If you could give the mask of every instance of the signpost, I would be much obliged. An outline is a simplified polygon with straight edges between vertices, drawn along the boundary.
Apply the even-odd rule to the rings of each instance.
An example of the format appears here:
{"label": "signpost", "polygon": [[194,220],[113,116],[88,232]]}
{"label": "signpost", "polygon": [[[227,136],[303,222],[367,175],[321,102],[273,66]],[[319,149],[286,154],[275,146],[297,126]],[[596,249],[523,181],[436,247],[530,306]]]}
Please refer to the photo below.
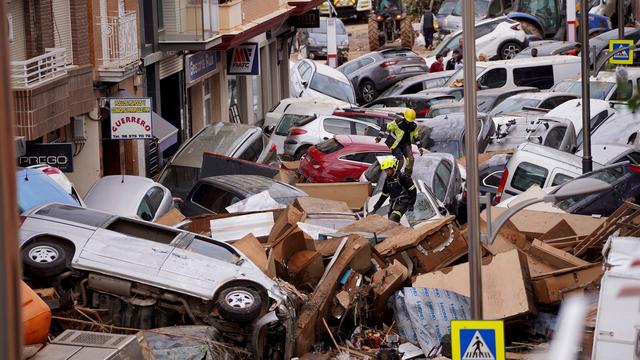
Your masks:
{"label": "signpost", "polygon": [[227,61],[227,75],[260,75],[260,63],[258,43],[245,43],[227,51],[226,55]]}
{"label": "signpost", "polygon": [[153,139],[151,113],[152,113],[151,98],[109,98],[110,109],[111,135],[111,140],[138,140]]}
{"label": "signpost", "polygon": [[622,48],[628,48],[627,50],[619,51],[609,59],[610,64],[623,65],[629,65],[633,64],[634,48],[634,40],[609,40],[609,51],[613,52]]}
{"label": "signpost", "polygon": [[337,61],[337,53],[336,22],[336,18],[330,16],[327,20],[327,59],[328,65],[335,69],[338,66]]}
{"label": "signpost", "polygon": [[503,321],[492,321],[484,320],[480,321],[466,320],[452,320],[451,325],[452,355],[452,360],[505,360],[504,324]]}
{"label": "signpost", "polygon": [[63,172],[73,172],[73,145],[70,143],[51,143],[47,144],[26,144],[26,153],[18,158],[18,165],[22,167],[26,167],[39,164],[45,164],[57,168]]}
{"label": "signpost", "polygon": [[576,0],[566,0],[566,40],[570,42],[577,42],[577,30],[576,7]]}

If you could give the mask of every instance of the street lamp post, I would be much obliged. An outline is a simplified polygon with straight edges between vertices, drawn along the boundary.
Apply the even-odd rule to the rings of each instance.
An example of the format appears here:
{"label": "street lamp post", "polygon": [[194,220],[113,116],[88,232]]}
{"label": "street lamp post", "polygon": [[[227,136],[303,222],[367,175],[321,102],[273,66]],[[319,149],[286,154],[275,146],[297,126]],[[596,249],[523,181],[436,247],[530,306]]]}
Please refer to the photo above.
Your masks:
{"label": "street lamp post", "polygon": [[582,166],[583,174],[592,171],[591,143],[590,106],[590,70],[589,59],[590,55],[589,40],[589,30],[588,19],[589,5],[588,0],[582,0],[580,8],[580,30],[582,46],[581,57],[582,96],[583,152]]}
{"label": "street lamp post", "polygon": [[488,213],[487,218],[488,230],[487,239],[487,243],[492,244],[496,237],[501,227],[513,216],[518,212],[534,204],[543,202],[550,203],[578,196],[583,196],[601,192],[610,189],[611,185],[599,179],[585,178],[572,180],[561,186],[552,193],[522,201],[509,208],[497,217],[494,223]]}

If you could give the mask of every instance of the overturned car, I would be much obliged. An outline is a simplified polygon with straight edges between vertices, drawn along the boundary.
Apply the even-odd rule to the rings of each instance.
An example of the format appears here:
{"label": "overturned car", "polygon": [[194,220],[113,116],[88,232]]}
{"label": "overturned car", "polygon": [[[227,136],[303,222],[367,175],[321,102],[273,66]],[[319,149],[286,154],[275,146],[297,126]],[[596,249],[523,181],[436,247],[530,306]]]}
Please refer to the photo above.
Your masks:
{"label": "overturned car", "polygon": [[88,209],[59,204],[49,204],[26,211],[21,217],[20,244],[25,277],[31,284],[54,285],[68,306],[79,305],[85,307],[110,310],[101,319],[117,326],[145,329],[186,324],[202,324],[217,327],[224,339],[246,347],[259,358],[290,358],[294,339],[292,333],[295,320],[295,307],[286,291],[267,276],[243,254],[228,244],[195,234],[155,224]]}

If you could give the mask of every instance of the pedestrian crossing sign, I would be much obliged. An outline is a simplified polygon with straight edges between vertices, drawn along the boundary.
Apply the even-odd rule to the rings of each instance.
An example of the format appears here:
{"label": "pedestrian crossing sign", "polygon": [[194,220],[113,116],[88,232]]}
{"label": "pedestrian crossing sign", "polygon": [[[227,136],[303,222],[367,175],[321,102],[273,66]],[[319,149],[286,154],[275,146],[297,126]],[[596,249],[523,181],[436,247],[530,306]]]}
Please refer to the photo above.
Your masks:
{"label": "pedestrian crossing sign", "polygon": [[[628,49],[618,52],[609,59],[610,64],[627,65],[633,64],[633,58],[634,52]],[[619,49],[626,48],[634,48],[634,40],[609,40],[609,51],[612,52]]]}
{"label": "pedestrian crossing sign", "polygon": [[505,360],[504,329],[503,321],[491,321],[485,320],[479,321],[457,320],[451,321],[452,357],[453,360]]}

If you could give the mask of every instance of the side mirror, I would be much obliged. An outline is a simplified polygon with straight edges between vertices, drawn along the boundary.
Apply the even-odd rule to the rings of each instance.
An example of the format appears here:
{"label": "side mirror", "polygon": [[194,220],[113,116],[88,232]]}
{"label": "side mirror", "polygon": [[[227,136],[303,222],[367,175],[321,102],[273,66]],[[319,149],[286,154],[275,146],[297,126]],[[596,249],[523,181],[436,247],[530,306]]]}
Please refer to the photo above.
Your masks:
{"label": "side mirror", "polygon": [[348,33],[348,37],[351,37],[353,34],[352,33]]}
{"label": "side mirror", "polygon": [[306,88],[308,86],[308,82],[306,81],[302,81],[302,86]]}
{"label": "side mirror", "polygon": [[275,126],[273,125],[268,125],[263,128],[263,132],[267,135],[271,135],[274,131],[275,130]]}

